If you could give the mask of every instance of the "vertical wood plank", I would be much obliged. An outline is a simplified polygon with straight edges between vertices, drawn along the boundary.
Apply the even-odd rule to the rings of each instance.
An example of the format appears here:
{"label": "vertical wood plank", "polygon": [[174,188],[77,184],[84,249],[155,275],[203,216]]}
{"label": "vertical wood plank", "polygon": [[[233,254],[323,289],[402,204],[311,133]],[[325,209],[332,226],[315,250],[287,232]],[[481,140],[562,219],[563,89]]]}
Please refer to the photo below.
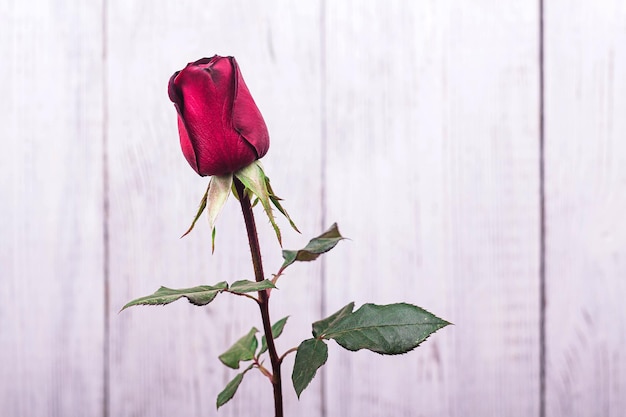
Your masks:
{"label": "vertical wood plank", "polygon": [[[188,228],[209,179],[198,177],[184,160],[179,146],[175,111],[167,96],[166,87],[170,75],[188,62],[215,54],[236,56],[247,83],[268,124],[272,141],[269,153],[262,161],[275,189],[305,235],[301,237],[289,230],[287,222],[281,220],[286,248],[306,244],[307,237],[320,232],[321,205],[316,201],[320,190],[319,2],[293,4],[281,1],[257,3],[246,1],[222,2],[191,1],[182,3],[109,2],[108,19],[111,214],[111,308],[114,312],[131,299],[154,292],[160,285],[176,288],[253,278],[242,217],[236,200],[230,199],[218,221],[215,255],[211,256],[209,227],[204,216],[190,235],[179,241],[178,237]],[[250,300],[222,295],[206,308],[199,308],[182,301],[160,308],[142,307],[111,315],[111,415],[194,416],[214,414],[216,395],[237,372],[224,367],[216,357],[253,326],[262,329],[258,309]],[[285,351],[310,335],[310,323],[320,318],[319,266],[293,267],[272,296],[272,315],[275,320],[291,313],[284,335],[278,340],[278,350]],[[248,373],[234,399],[218,412],[220,416],[271,415],[271,384],[257,371]],[[303,410],[319,415],[320,396],[313,392],[298,404],[289,380],[293,356],[284,363],[286,415],[297,415]],[[267,277],[281,265],[281,251],[260,209],[257,213]]]}
{"label": "vertical wood plank", "polygon": [[0,67],[0,171],[0,283],[0,409],[5,416],[102,416],[103,366],[103,255],[102,232],[102,102],[101,5],[99,1],[88,2],[68,1],[61,3],[41,0],[28,2],[0,2],[0,55],[3,61]]}
{"label": "vertical wood plank", "polygon": [[547,238],[547,380],[546,403],[548,416],[598,416],[607,417],[623,415],[626,408],[626,355],[623,348],[626,343],[626,311],[623,305],[626,289],[624,278],[626,271],[626,227],[622,217],[626,207],[626,49],[626,3],[618,1],[565,1],[551,0],[546,2],[545,24],[546,32],[546,89],[545,138]]}
{"label": "vertical wood plank", "polygon": [[512,2],[488,1],[458,2],[437,0],[420,2],[399,1],[379,2],[327,2],[326,48],[328,145],[326,172],[327,182],[328,219],[338,221],[344,234],[354,239],[327,257],[326,279],[329,314],[350,301],[386,303],[404,301],[418,304],[456,324],[431,337],[420,349],[400,357],[381,357],[369,352],[348,353],[332,345],[325,371],[327,378],[328,415],[459,416],[530,416],[538,414],[539,372],[539,336],[538,329],[539,271],[538,12],[536,1]]}

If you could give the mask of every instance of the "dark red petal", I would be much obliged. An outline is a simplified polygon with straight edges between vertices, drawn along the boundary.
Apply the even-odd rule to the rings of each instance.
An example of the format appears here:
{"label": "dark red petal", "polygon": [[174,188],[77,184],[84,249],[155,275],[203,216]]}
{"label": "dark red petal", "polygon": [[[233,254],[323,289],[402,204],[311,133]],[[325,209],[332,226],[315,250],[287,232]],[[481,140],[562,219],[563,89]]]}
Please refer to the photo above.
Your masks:
{"label": "dark red petal", "polygon": [[[230,118],[229,110],[232,106],[232,101],[235,95],[235,75],[233,66],[232,66],[229,58],[221,58],[213,61],[209,67],[205,69],[210,76],[215,87],[218,96],[223,97],[226,108],[224,108],[224,114]],[[227,123],[231,123],[229,119]]]}
{"label": "dark red petal", "polygon": [[181,148],[184,155],[186,159],[190,165],[195,171],[201,175],[198,168],[197,159],[193,145],[186,128],[185,123],[181,116],[179,111],[178,116],[178,125],[180,141]]}
{"label": "dark red petal", "polygon": [[194,144],[199,145],[206,144],[207,142],[218,141],[223,135],[221,124],[224,97],[220,95],[212,81],[211,76],[202,69],[198,67],[186,67],[176,79],[176,84],[184,99],[184,107],[180,108],[190,135],[194,140]]}
{"label": "dark red petal", "polygon": [[178,105],[178,106],[182,106],[182,97],[181,97],[177,88],[175,84],[175,80],[180,71],[176,71],[170,78],[168,84],[168,95],[171,101]]}
{"label": "dark red petal", "polygon": [[249,144],[253,146],[256,151],[257,158],[263,157],[267,152],[269,148],[269,134],[265,122],[248,89],[241,74],[240,70],[235,58],[230,58],[235,72],[235,94],[232,111],[233,115],[233,126]]}
{"label": "dark red petal", "polygon": [[201,65],[210,64],[211,62],[220,58],[218,55],[214,55],[213,57],[209,58],[202,58],[192,63],[188,64],[189,65],[199,66]]}

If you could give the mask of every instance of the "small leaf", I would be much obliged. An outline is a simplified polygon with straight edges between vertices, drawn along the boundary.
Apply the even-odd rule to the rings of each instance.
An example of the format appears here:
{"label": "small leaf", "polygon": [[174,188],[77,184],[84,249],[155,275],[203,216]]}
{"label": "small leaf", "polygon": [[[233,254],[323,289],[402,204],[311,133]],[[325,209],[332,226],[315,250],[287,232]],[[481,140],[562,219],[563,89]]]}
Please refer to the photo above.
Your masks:
{"label": "small leaf", "polygon": [[343,319],[352,313],[354,306],[354,302],[351,302],[335,313],[325,319],[313,323],[313,336],[317,338],[321,337],[324,333],[336,323]]}
{"label": "small leaf", "polygon": [[270,205],[270,193],[266,185],[266,178],[259,161],[256,161],[251,164],[241,169],[234,174],[237,179],[239,179],[244,186],[246,190],[256,196],[262,205],[273,227],[280,245],[282,246],[282,237]]}
{"label": "small leaf", "polygon": [[234,282],[230,285],[229,292],[240,293],[247,293],[251,292],[260,291],[270,288],[276,288],[274,284],[269,280],[265,280],[258,282],[247,280],[242,280]]}
{"label": "small leaf", "polygon": [[344,348],[353,351],[367,349],[377,353],[393,355],[405,353],[415,348],[431,334],[440,329],[450,324],[450,323],[435,316],[427,311],[416,306],[404,303],[386,305],[365,304],[354,312],[334,321],[318,336],[327,339],[333,339]]}
{"label": "small leaf", "polygon": [[188,299],[190,303],[200,306],[208,304],[215,298],[217,294],[228,288],[227,282],[221,282],[213,286],[201,286],[183,289],[172,289],[164,287],[160,287],[154,294],[136,299],[126,304],[122,309],[123,310],[129,307],[137,305],[165,305],[184,297]]}
{"label": "small leaf", "polygon": [[226,386],[223,391],[218,394],[216,403],[218,409],[226,403],[233,398],[239,386],[242,381],[244,376],[249,370],[253,368],[253,365],[250,365],[242,372],[236,375]]}
{"label": "small leaf", "polygon": [[207,205],[207,199],[211,183],[210,181],[209,183],[209,187],[208,185],[207,190],[201,200],[198,211],[191,225],[187,231],[181,236],[181,238],[189,234],[194,227],[197,221],[200,217],[201,215],[204,211]]}
{"label": "small leaf", "polygon": [[252,328],[246,335],[241,338],[223,354],[219,356],[219,360],[225,365],[234,369],[239,369],[240,363],[242,361],[253,360],[255,352],[258,346],[258,342],[255,334],[259,331],[255,328]]}
{"label": "small leaf", "polygon": [[322,254],[329,251],[336,246],[337,243],[345,238],[340,233],[335,222],[327,231],[317,237],[312,239],[304,248],[296,251],[292,250],[283,250],[282,255],[284,259],[284,263],[281,267],[281,271],[290,265],[297,261],[312,261],[318,258]]}
{"label": "small leaf", "polygon": [[[276,339],[281,335],[285,325],[289,316],[288,316],[279,320],[275,323],[271,327],[273,338]],[[266,337],[267,336],[263,335],[261,341],[261,348],[259,352],[259,356],[267,350],[267,342]]]}
{"label": "small leaf", "polygon": [[302,342],[299,346],[297,351],[292,374],[292,382],[298,398],[315,376],[318,369],[326,362],[328,355],[328,348],[324,341],[319,339],[309,339]]}
{"label": "small leaf", "polygon": [[233,174],[227,174],[222,176],[212,176],[209,184],[207,201],[208,207],[209,222],[212,233],[212,251],[214,251],[215,229],[215,223],[218,216],[226,202],[231,192],[231,188],[233,183]]}

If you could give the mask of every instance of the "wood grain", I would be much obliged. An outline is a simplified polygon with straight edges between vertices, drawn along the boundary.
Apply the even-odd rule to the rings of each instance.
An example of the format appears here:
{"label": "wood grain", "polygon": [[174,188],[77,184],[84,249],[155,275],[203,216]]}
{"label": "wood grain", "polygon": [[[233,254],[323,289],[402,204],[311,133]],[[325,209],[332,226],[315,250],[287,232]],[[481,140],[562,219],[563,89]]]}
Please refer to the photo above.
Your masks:
{"label": "wood grain", "polygon": [[539,262],[538,30],[538,11],[536,2],[505,3],[494,1],[455,2],[439,1],[412,3],[404,1],[372,2],[327,2],[326,48],[328,141],[326,175],[328,218],[337,221],[352,242],[328,257],[326,274],[329,313],[350,301],[388,303],[402,300],[419,305],[457,324],[439,332],[413,353],[397,358],[380,357],[368,352],[348,353],[331,346],[327,375],[328,415],[461,416],[530,416],[538,413],[539,372],[538,363]]}
{"label": "wood grain", "polygon": [[601,417],[623,416],[626,405],[626,356],[623,351],[626,340],[626,311],[623,305],[626,289],[624,278],[626,271],[626,228],[623,218],[626,207],[626,50],[626,3],[617,1],[584,2],[586,1],[547,1],[545,18],[546,36],[546,202],[547,224],[546,244],[547,288],[547,383],[546,400],[548,416],[569,416]]}
{"label": "wood grain", "polygon": [[[296,5],[278,1],[254,4],[246,1],[206,3],[200,0],[181,4],[111,2],[108,9],[109,105],[111,204],[111,405],[112,415],[193,416],[214,414],[216,396],[236,372],[225,368],[216,358],[253,326],[262,328],[257,307],[249,300],[223,295],[207,308],[196,308],[183,301],[161,308],[135,308],[116,316],[115,312],[130,299],[150,293],[162,285],[174,288],[253,278],[241,211],[235,199],[229,200],[217,223],[216,254],[210,255],[210,233],[205,216],[187,238],[178,239],[190,223],[209,179],[198,177],[183,158],[178,141],[175,110],[167,98],[166,87],[170,75],[190,61],[215,54],[236,56],[245,80],[267,122],[272,142],[269,153],[262,161],[276,191],[305,235],[300,237],[281,219],[285,246],[297,248],[321,230],[320,178],[319,7],[317,2]],[[284,335],[278,341],[278,349],[285,352],[310,334],[310,323],[320,317],[319,266],[293,266],[272,295],[272,317],[276,320],[291,313]],[[271,414],[271,385],[256,371],[247,375],[235,399],[218,412],[223,416]],[[256,210],[267,277],[281,265],[281,250],[262,211]],[[286,415],[295,415],[304,408],[317,415],[322,404],[314,390],[298,404],[290,382],[292,357],[285,364]]]}
{"label": "wood grain", "polygon": [[70,1],[54,5],[46,1],[1,2],[0,53],[2,57],[0,92],[0,196],[0,283],[0,407],[2,415],[38,417],[57,416],[102,416],[103,374],[103,325],[102,152],[102,106],[101,5],[99,1],[88,2]]}

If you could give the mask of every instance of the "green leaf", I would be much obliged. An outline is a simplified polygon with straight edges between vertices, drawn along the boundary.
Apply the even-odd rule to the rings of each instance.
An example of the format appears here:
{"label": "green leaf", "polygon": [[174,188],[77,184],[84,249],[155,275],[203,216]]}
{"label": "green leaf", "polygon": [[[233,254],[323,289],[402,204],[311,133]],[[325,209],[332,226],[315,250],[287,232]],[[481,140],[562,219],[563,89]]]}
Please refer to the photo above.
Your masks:
{"label": "green leaf", "polygon": [[242,361],[253,360],[255,352],[258,346],[258,342],[255,334],[259,331],[255,328],[252,328],[246,335],[241,338],[223,354],[219,356],[219,360],[225,365],[234,369],[239,369],[240,363]]}
{"label": "green leaf", "polygon": [[191,225],[187,231],[181,236],[181,238],[189,234],[194,227],[197,221],[200,217],[201,215],[204,211],[207,205],[207,199],[211,183],[209,181],[209,185],[200,203],[199,208],[193,221]]}
{"label": "green leaf", "polygon": [[297,351],[292,374],[292,382],[298,398],[315,376],[318,369],[326,362],[328,355],[328,348],[324,341],[319,339],[309,339],[302,342],[299,346]]}
{"label": "green leaf", "polygon": [[[281,335],[285,325],[289,316],[288,316],[279,320],[275,323],[271,327],[273,338],[276,339]],[[261,348],[259,352],[259,356],[267,350],[267,342],[266,337],[264,334],[261,341]]]}
{"label": "green leaf", "polygon": [[334,340],[343,347],[352,351],[367,349],[377,353],[393,355],[405,353],[415,348],[431,334],[440,329],[450,324],[425,310],[413,305],[401,303],[386,305],[365,304],[356,311],[332,322],[324,331],[319,333],[317,337]]}
{"label": "green leaf", "polygon": [[337,243],[345,238],[340,233],[335,222],[329,229],[317,237],[312,239],[304,248],[296,251],[294,250],[283,250],[282,255],[284,259],[284,263],[281,267],[281,271],[290,265],[297,261],[312,261],[318,258],[322,254],[329,251],[336,246]]}
{"label": "green leaf", "polygon": [[270,288],[276,288],[274,284],[269,280],[265,280],[258,282],[247,280],[241,280],[235,282],[230,285],[229,292],[240,293],[246,293],[260,291]]}
{"label": "green leaf", "polygon": [[208,208],[209,222],[212,233],[212,251],[214,251],[215,231],[215,223],[218,216],[230,195],[233,182],[233,174],[227,174],[222,176],[212,176],[209,184],[207,201],[208,199]]}
{"label": "green leaf", "polygon": [[234,174],[237,179],[239,179],[246,189],[258,198],[264,209],[273,227],[280,245],[282,246],[282,237],[270,205],[270,193],[268,189],[265,175],[259,161],[256,161],[238,171]]}
{"label": "green leaf", "polygon": [[228,288],[227,282],[221,282],[213,286],[201,286],[183,289],[172,289],[164,287],[160,287],[154,294],[136,299],[126,304],[122,309],[123,310],[129,307],[137,305],[165,305],[184,297],[188,299],[190,303],[199,306],[205,305],[213,301],[217,294]]}
{"label": "green leaf", "polygon": [[249,370],[253,368],[253,365],[250,365],[242,372],[236,375],[226,386],[223,391],[218,394],[216,403],[218,409],[226,403],[233,398],[239,386],[242,381],[244,376]]}
{"label": "green leaf", "polygon": [[313,336],[317,338],[321,337],[324,333],[336,323],[340,321],[352,313],[354,306],[354,302],[351,302],[335,313],[325,319],[313,323]]}

